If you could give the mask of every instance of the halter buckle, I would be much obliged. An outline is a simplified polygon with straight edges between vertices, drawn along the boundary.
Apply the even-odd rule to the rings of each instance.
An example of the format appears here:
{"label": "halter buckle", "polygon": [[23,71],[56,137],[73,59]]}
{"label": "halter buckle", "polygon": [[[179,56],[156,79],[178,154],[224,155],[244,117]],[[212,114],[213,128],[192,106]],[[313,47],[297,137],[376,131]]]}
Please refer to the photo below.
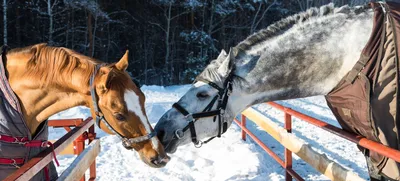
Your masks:
{"label": "halter buckle", "polygon": [[97,117],[102,118],[104,116],[102,112],[98,111],[96,111],[95,114]]}
{"label": "halter buckle", "polygon": [[10,159],[14,162],[12,163],[11,164],[11,165],[19,169],[20,167],[19,165],[18,167],[16,160],[14,159]]}
{"label": "halter buckle", "polygon": [[122,145],[126,148],[131,148],[131,146],[129,140],[130,139],[124,138],[122,140]]}
{"label": "halter buckle", "polygon": [[42,149],[43,148],[47,147],[48,143],[48,141],[43,141],[41,144]]}
{"label": "halter buckle", "polygon": [[198,148],[202,147],[203,143],[202,141],[199,141],[193,145],[197,148]]}
{"label": "halter buckle", "polygon": [[175,136],[179,139],[182,139],[184,135],[184,133],[181,129],[177,129],[175,132]]}
{"label": "halter buckle", "polygon": [[218,101],[221,102],[223,101],[223,95],[218,94]]}
{"label": "halter buckle", "polygon": [[218,110],[220,110],[220,114],[221,116],[225,114],[225,109],[222,108],[222,107]]}
{"label": "halter buckle", "polygon": [[11,143],[21,144],[19,145],[24,145],[26,142],[23,141],[23,139],[19,140],[18,138],[14,137],[14,142]]}
{"label": "halter buckle", "polygon": [[186,119],[190,119],[193,120],[193,114],[191,113],[187,114],[185,117]]}

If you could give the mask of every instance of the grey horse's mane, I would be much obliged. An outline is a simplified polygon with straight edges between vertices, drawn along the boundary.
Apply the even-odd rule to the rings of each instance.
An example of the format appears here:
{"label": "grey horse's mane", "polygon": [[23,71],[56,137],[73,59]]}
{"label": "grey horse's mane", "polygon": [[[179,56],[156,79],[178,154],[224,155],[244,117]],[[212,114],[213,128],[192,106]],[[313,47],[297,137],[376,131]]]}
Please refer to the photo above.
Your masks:
{"label": "grey horse's mane", "polygon": [[311,8],[304,12],[299,13],[288,17],[274,23],[270,25],[266,28],[259,31],[248,37],[243,41],[239,43],[236,47],[239,51],[243,51],[247,50],[256,45],[270,38],[274,37],[283,33],[295,25],[299,23],[304,22],[310,19],[334,14],[339,13],[350,14],[348,15],[354,14],[358,14],[364,12],[369,9],[368,4],[361,6],[354,7],[350,7],[346,5],[339,8],[335,8],[333,3],[331,3],[317,8]]}
{"label": "grey horse's mane", "polygon": [[[350,16],[355,15],[362,13],[367,12],[370,8],[368,4],[362,6],[350,7],[346,5],[339,8],[335,8],[333,3],[331,3],[317,8],[311,8],[306,11],[290,16],[270,25],[266,28],[259,31],[248,37],[243,41],[238,44],[234,49],[235,58],[239,58],[241,54],[240,53],[251,49],[251,48],[268,40],[271,38],[278,36],[282,34],[287,30],[294,26],[312,19],[319,18],[319,17],[332,15],[340,13],[345,14]],[[217,73],[217,69],[223,61],[224,57],[223,58],[219,58],[210,62],[210,64],[204,69],[202,73],[198,75],[198,78],[209,80],[213,80],[213,82],[222,86],[222,82],[223,78]],[[243,83],[242,81],[234,80],[235,81]],[[235,76],[237,80],[237,78],[239,77]]]}

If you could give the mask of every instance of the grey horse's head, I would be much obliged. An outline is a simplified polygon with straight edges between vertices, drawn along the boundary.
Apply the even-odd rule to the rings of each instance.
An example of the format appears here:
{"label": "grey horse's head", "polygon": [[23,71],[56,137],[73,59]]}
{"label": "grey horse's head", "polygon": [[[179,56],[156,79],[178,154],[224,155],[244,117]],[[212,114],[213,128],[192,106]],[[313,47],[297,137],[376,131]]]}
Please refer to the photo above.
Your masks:
{"label": "grey horse's head", "polygon": [[[210,102],[212,102],[217,95],[218,97],[219,91],[207,82],[215,83],[218,87],[223,88],[225,80],[231,72],[233,65],[233,51],[232,49],[228,55],[223,49],[217,59],[213,60],[197,78],[198,80],[186,93],[177,103],[188,112],[192,114],[202,112],[209,104],[210,106],[210,111],[217,109],[218,101],[211,105]],[[162,144],[166,146],[166,151],[170,153],[175,152],[178,146],[190,143],[192,141],[190,129],[185,129],[193,118],[190,116],[186,116],[181,112],[175,108],[172,108],[164,114],[156,125],[155,130],[158,132],[158,136],[162,142]],[[196,139],[200,140],[216,136],[219,134],[219,121],[215,116],[206,117],[197,119],[194,124],[196,135]],[[231,124],[235,114],[231,105],[239,102],[235,102],[235,95],[233,91],[228,100],[226,107],[221,118],[224,121],[223,125],[225,130]]]}

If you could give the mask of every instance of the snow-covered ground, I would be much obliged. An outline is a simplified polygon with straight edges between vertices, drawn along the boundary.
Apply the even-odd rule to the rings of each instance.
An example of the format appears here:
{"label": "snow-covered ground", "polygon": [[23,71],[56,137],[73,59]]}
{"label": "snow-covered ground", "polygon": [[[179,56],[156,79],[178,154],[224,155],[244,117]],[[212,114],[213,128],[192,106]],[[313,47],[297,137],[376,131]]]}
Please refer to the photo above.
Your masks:
{"label": "snow-covered ground", "polygon": [[[101,152],[97,159],[97,175],[99,181],[124,180],[208,180],[270,180],[275,181],[284,179],[284,170],[266,153],[250,139],[242,141],[240,137],[240,130],[234,123],[220,139],[215,139],[197,150],[192,144],[180,147],[176,153],[171,155],[171,160],[166,167],[159,169],[151,168],[143,163],[136,152],[124,149],[117,137],[108,135],[98,129],[97,133],[101,140]],[[358,150],[355,144],[294,118],[293,131],[296,136],[313,146],[318,152],[325,153],[329,158],[334,160],[366,179],[368,175],[364,157]],[[165,87],[155,86],[144,86],[140,89],[146,94],[146,109],[150,122],[154,126],[163,113],[170,109],[172,104],[190,88],[190,85]],[[278,102],[284,105],[322,120],[334,125],[339,126],[331,112],[327,106],[323,97],[314,97]],[[296,156],[294,156],[293,168],[306,180],[329,180]],[[251,121],[248,121],[248,127],[271,148],[283,158],[283,147]],[[263,104],[254,107],[279,125],[283,126],[283,113],[267,105]],[[89,110],[82,107],[77,107],[55,115],[51,118],[85,118],[89,116]],[[57,168],[60,174],[73,160],[75,156],[57,156],[61,166]],[[57,139],[66,133],[63,129],[50,129],[50,139]]]}

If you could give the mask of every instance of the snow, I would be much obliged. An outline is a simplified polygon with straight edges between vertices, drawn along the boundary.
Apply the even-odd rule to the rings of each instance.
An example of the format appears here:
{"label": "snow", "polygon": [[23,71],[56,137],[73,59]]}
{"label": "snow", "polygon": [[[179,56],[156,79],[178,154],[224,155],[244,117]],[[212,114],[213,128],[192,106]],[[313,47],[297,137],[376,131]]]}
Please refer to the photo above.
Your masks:
{"label": "snow", "polygon": [[183,3],[186,8],[190,8],[194,10],[195,9],[203,6],[207,3],[200,2],[202,1],[194,0],[188,0]]}
{"label": "snow", "polygon": [[[180,147],[175,154],[171,155],[171,160],[166,167],[159,169],[151,168],[143,163],[136,152],[127,150],[122,146],[119,139],[115,136],[110,136],[98,129],[96,130],[101,141],[101,151],[97,159],[97,180],[103,181],[116,180],[172,180],[200,180],[264,180],[279,181],[285,179],[284,169],[257,145],[250,139],[242,142],[240,130],[236,124],[232,124],[226,133],[219,139],[214,140],[200,148],[196,148],[191,144]],[[363,156],[358,150],[355,144],[306,123],[295,118],[293,124],[293,133],[304,142],[311,144],[316,151],[324,153],[330,158],[356,173],[361,177],[367,179],[368,175],[365,161]],[[157,86],[144,86],[140,89],[146,94],[146,112],[153,127],[163,113],[170,109],[172,104],[176,101],[189,89],[190,85],[165,87]],[[327,122],[334,125],[339,126],[326,104],[322,96],[278,102],[291,108]],[[294,170],[307,180],[329,180],[295,155],[293,162]],[[247,126],[267,145],[283,159],[283,147],[254,123],[248,121]],[[283,126],[283,113],[265,104],[253,106],[278,125]],[[76,107],[53,116],[52,119],[63,118],[85,118],[89,116],[89,109],[82,107]],[[57,169],[60,175],[69,165],[76,156],[62,155],[57,157],[61,165]],[[60,138],[66,132],[62,129],[56,129],[50,128],[50,139]]]}

